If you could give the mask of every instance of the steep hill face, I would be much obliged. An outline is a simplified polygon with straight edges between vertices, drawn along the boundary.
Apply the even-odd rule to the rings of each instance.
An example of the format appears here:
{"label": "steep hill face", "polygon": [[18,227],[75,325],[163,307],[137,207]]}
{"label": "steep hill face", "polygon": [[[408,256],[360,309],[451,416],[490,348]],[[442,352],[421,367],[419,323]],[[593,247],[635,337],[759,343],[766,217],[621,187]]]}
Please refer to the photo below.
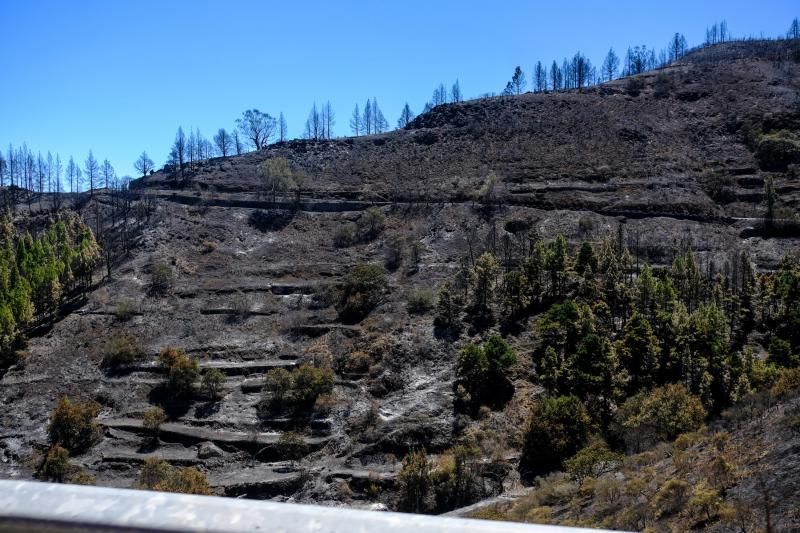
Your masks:
{"label": "steep hill face", "polygon": [[[511,332],[510,342],[520,355],[513,377],[514,393],[509,403],[478,420],[455,414],[453,384],[457,353],[466,340],[484,338],[488,331],[468,331],[457,341],[436,333],[426,291],[436,291],[486,249],[513,262],[512,245],[534,230],[547,239],[562,233],[571,245],[609,237],[630,249],[636,263],[670,264],[678,251],[692,247],[705,275],[729,274],[743,249],[761,269],[774,269],[783,255],[798,248],[793,221],[764,229],[764,183],[772,176],[778,195],[777,218],[790,219],[799,201],[796,164],[800,163],[800,68],[796,43],[732,43],[697,52],[665,70],[576,92],[501,97],[442,106],[416,119],[408,129],[383,135],[323,142],[291,141],[255,153],[204,162],[184,174],[159,172],[133,183],[139,204],[153,207],[130,252],[88,296],[83,305],[28,342],[24,361],[4,374],[0,386],[5,409],[1,419],[2,477],[31,478],[33,449],[46,443],[47,417],[61,395],[98,401],[102,440],[71,460],[95,475],[100,485],[132,486],[146,457],[156,455],[175,465],[196,465],[208,474],[211,487],[217,494],[258,498],[281,497],[314,502],[393,505],[399,461],[408,451],[423,447],[436,454],[472,434],[499,474],[485,482],[485,494],[496,493],[519,479],[515,469],[531,404],[541,390],[532,375],[533,316]],[[335,369],[334,386],[302,413],[265,407],[265,376],[275,368],[295,369],[307,363]],[[181,347],[205,369],[223,373],[218,399],[195,395],[179,403],[161,388],[166,376],[156,357],[166,346]],[[352,279],[358,264],[387,265],[386,281],[367,316],[348,316],[339,289],[365,281]],[[288,159],[299,190],[273,196],[266,192],[258,164],[279,156]],[[111,372],[100,364],[127,338],[134,338],[144,356],[133,365]],[[147,408],[163,404],[170,420],[162,425],[157,448],[149,441],[142,419]],[[82,210],[91,227],[109,197],[101,192]],[[159,273],[167,272],[164,290],[154,290]]]}

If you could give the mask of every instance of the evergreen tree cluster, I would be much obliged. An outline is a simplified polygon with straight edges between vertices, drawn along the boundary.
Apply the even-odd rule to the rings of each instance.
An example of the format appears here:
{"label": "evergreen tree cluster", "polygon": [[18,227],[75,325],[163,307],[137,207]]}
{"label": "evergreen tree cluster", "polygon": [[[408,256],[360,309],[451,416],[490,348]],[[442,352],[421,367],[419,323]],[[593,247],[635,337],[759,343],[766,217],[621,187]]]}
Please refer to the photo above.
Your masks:
{"label": "evergreen tree cluster", "polygon": [[[669,268],[640,265],[625,247],[609,237],[597,244],[583,243],[572,253],[563,235],[547,242],[532,232],[506,241],[503,261],[487,251],[469,267],[467,262],[440,290],[435,324],[457,336],[466,322],[479,330],[499,321],[506,331],[520,330],[529,318],[538,343],[533,355],[536,378],[551,396],[575,396],[586,405],[599,429],[609,430],[615,410],[631,396],[669,384],[681,384],[713,414],[755,389],[763,386],[783,368],[800,366],[800,265],[788,255],[774,273],[757,273],[744,250],[723,273],[701,268],[691,249],[677,254]],[[753,331],[766,340],[767,359],[758,358],[753,351]]]}
{"label": "evergreen tree cluster", "polygon": [[14,349],[22,334],[31,327],[52,319],[63,301],[77,292],[85,290],[91,283],[91,276],[100,257],[100,250],[90,229],[75,215],[61,214],[41,235],[35,238],[29,233],[21,234],[16,231],[8,214],[0,222],[0,350],[5,355]]}

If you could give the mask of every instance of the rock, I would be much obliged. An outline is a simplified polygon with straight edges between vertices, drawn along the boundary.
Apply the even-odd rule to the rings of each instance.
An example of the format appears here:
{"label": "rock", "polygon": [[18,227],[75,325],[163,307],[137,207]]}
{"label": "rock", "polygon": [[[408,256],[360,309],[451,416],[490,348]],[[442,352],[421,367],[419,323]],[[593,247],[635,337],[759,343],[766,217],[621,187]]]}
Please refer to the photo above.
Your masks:
{"label": "rock", "polygon": [[213,443],[207,441],[200,444],[198,450],[198,458],[202,459],[206,459],[214,457],[220,457],[223,455],[223,451],[217,446]]}
{"label": "rock", "polygon": [[388,512],[389,510],[387,506],[385,504],[381,503],[374,503],[374,504],[369,505],[368,510],[373,511],[384,512]]}

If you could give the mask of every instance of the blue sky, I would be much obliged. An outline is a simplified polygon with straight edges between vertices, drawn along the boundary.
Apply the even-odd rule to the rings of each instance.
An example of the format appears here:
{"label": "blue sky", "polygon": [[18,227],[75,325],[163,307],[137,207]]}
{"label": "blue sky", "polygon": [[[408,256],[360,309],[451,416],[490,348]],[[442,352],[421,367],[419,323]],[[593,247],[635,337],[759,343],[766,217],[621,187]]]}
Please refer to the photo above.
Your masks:
{"label": "blue sky", "polygon": [[109,158],[120,175],[134,174],[133,161],[145,149],[159,166],[164,162],[178,126],[199,128],[208,139],[220,127],[230,128],[244,109],[255,107],[274,115],[285,112],[291,136],[299,136],[312,103],[330,100],[336,114],[336,135],[349,135],[348,121],[354,105],[374,96],[392,126],[406,101],[418,113],[439,83],[459,79],[465,97],[501,90],[517,64],[528,73],[539,58],[548,63],[581,51],[598,65],[611,45],[621,54],[629,45],[642,44],[661,49],[676,30],[685,34],[690,46],[702,42],[706,26],[725,18],[733,35],[774,36],[785,33],[793,17],[800,15],[800,5],[795,1],[686,1],[544,2],[505,0],[501,2],[413,0],[400,2],[362,1],[276,2],[235,0],[221,1],[68,1],[0,0],[0,148],[26,142],[31,149],[84,160],[90,148],[99,159]]}

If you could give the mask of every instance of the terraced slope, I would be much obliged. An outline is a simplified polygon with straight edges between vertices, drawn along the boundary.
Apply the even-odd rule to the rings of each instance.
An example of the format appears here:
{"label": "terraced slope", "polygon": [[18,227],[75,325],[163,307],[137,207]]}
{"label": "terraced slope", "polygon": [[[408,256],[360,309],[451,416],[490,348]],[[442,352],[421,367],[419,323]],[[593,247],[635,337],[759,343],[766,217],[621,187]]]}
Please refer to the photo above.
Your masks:
{"label": "terraced slope", "polygon": [[[93,473],[101,485],[131,486],[144,459],[155,454],[177,465],[196,465],[207,471],[213,489],[220,494],[261,498],[280,496],[319,502],[387,502],[403,454],[419,446],[438,452],[467,432],[491,430],[498,457],[513,471],[504,478],[506,488],[515,484],[514,466],[530,404],[537,391],[526,354],[533,340],[527,323],[513,339],[522,359],[515,371],[515,395],[507,407],[478,422],[454,415],[452,386],[457,345],[435,335],[432,313],[410,314],[408,296],[421,289],[435,290],[469,258],[489,248],[502,258],[505,245],[535,229],[546,238],[562,232],[572,244],[611,235],[624,241],[638,260],[668,265],[677,250],[692,245],[705,272],[724,272],[745,248],[761,268],[771,268],[799,242],[792,232],[767,236],[761,229],[765,179],[774,177],[784,210],[798,206],[797,166],[789,163],[776,171],[753,144],[752,131],[800,130],[800,64],[789,59],[792,51],[768,43],[742,48],[737,42],[722,49],[701,51],[665,71],[669,90],[658,95],[656,74],[643,75],[644,88],[635,97],[625,79],[577,93],[496,98],[438,107],[405,130],[379,136],[319,142],[292,141],[260,152],[206,162],[182,177],[160,171],[134,184],[156,206],[132,250],[90,294],[84,304],[28,343],[25,363],[8,371],[0,382],[4,411],[0,418],[1,476],[31,477],[30,451],[46,442],[46,417],[61,394],[101,402],[102,442],[72,460]],[[147,446],[140,421],[145,408],[162,401],[157,392],[164,377],[156,356],[166,346],[181,346],[205,368],[217,368],[226,376],[220,401],[196,397],[163,426],[158,447]],[[258,407],[266,371],[305,362],[329,363],[338,370],[332,398],[302,419],[262,416]],[[389,289],[378,307],[359,324],[342,323],[328,295],[358,263],[381,263],[400,242],[404,262],[388,273]],[[287,157],[304,182],[298,196],[264,197],[257,164],[275,155]],[[147,355],[143,363],[114,374],[99,367],[114,336],[125,333],[135,336]],[[381,235],[339,249],[333,239],[340,227],[357,220],[369,207],[378,207],[387,218]],[[151,266],[160,260],[169,264],[177,277],[169,295],[157,297],[150,292]],[[280,437],[289,430],[301,431],[306,446],[304,459],[296,461]],[[492,170],[498,178],[493,199],[480,203],[476,196]],[[101,192],[83,209],[91,225],[95,203],[108,201]],[[123,321],[115,312],[126,301],[135,312]],[[417,262],[408,256],[411,242],[422,244]]]}

